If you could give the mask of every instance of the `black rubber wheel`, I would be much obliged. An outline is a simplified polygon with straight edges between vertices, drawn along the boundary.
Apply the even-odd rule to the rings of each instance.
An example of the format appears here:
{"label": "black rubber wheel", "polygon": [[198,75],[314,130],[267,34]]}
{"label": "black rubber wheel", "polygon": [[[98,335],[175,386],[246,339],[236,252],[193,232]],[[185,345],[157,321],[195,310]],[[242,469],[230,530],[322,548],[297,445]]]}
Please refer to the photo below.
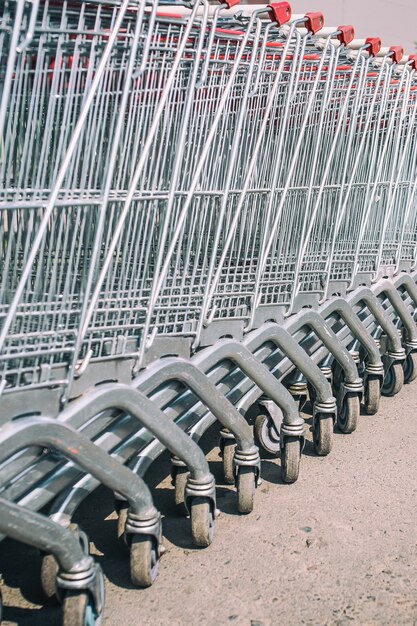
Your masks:
{"label": "black rubber wheel", "polygon": [[281,450],[281,470],[282,480],[286,483],[293,483],[297,481],[299,474],[299,469],[301,454],[301,443],[299,438],[295,437],[287,437]]}
{"label": "black rubber wheel", "polygon": [[193,542],[197,547],[208,547],[212,543],[214,535],[214,518],[211,503],[209,499],[202,497],[192,498],[190,515],[191,521],[191,531]]}
{"label": "black rubber wheel", "polygon": [[179,466],[175,468],[175,500],[176,510],[178,515],[185,516],[189,514],[185,505],[185,491],[189,475],[189,471],[187,467]]}
{"label": "black rubber wheel", "polygon": [[235,484],[234,459],[234,452],[235,454],[236,443],[234,439],[223,439],[223,466],[224,480],[226,484]]}
{"label": "black rubber wheel", "polygon": [[93,626],[99,622],[96,615],[88,592],[84,591],[72,591],[66,593],[64,597],[62,610],[63,612],[62,626]]}
{"label": "black rubber wheel", "polygon": [[391,365],[386,373],[383,383],[382,387],[381,392],[384,396],[392,397],[398,394],[402,388],[404,381],[404,373],[403,366],[401,362],[396,362]]}
{"label": "black rubber wheel", "polygon": [[262,414],[256,417],[254,427],[256,438],[262,448],[272,454],[277,455],[280,450],[280,435],[276,430],[273,422],[270,416]]}
{"label": "black rubber wheel", "polygon": [[159,566],[159,560],[154,538],[146,535],[132,535],[130,547],[130,570],[131,580],[134,585],[139,587],[146,588],[151,586],[157,577]]}
{"label": "black rubber wheel", "polygon": [[56,560],[52,554],[43,554],[42,556],[41,563],[40,578],[43,595],[48,604],[59,604],[56,592],[56,578],[59,568]]}
{"label": "black rubber wheel", "polygon": [[381,382],[379,377],[370,375],[367,378],[364,391],[364,404],[366,413],[370,415],[374,415],[378,412],[381,394]]}
{"label": "black rubber wheel", "polygon": [[358,394],[354,393],[348,393],[344,396],[342,406],[339,411],[337,424],[340,431],[345,434],[350,434],[356,430],[360,412],[360,402]]}
{"label": "black rubber wheel", "polygon": [[404,378],[404,383],[408,384],[414,381],[417,377],[417,352],[410,352],[407,357],[403,364]]}
{"label": "black rubber wheel", "polygon": [[333,416],[330,414],[317,414],[314,419],[313,438],[314,449],[317,455],[322,456],[326,456],[330,453],[333,444],[334,424]]}
{"label": "black rubber wheel", "polygon": [[238,508],[239,512],[243,514],[247,514],[253,511],[256,486],[255,468],[247,466],[241,466],[238,471],[237,480]]}

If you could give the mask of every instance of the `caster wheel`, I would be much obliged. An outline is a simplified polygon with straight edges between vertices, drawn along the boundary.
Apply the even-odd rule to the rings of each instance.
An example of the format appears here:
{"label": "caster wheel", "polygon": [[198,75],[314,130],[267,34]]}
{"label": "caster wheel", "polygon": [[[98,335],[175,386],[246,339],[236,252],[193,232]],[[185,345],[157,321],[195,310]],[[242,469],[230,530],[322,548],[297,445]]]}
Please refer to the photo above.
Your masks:
{"label": "caster wheel", "polygon": [[397,362],[392,364],[386,373],[382,386],[381,393],[385,396],[391,397],[399,393],[403,385],[404,381],[404,372],[402,363]]}
{"label": "caster wheel", "polygon": [[311,405],[314,405],[317,397],[315,388],[314,388],[309,382],[307,386],[308,388],[308,393]]}
{"label": "caster wheel", "polygon": [[254,468],[243,466],[239,468],[237,479],[238,509],[240,513],[245,514],[251,513],[253,511],[256,486],[256,481]]}
{"label": "caster wheel", "polygon": [[340,431],[345,434],[349,434],[355,431],[357,427],[357,424],[360,412],[360,403],[359,396],[355,393],[348,393],[344,396],[341,409],[339,411],[338,420],[337,424]]}
{"label": "caster wheel", "polygon": [[236,444],[235,439],[223,439],[223,464],[224,480],[226,484],[235,484],[234,461],[234,455]]}
{"label": "caster wheel", "polygon": [[214,518],[211,503],[209,499],[202,497],[197,497],[192,500],[190,513],[191,521],[191,530],[193,542],[197,547],[208,547],[212,543],[214,535]]}
{"label": "caster wheel", "polygon": [[63,601],[63,615],[62,626],[99,626],[102,617],[96,615],[95,610],[92,604],[90,594],[85,591],[68,591],[65,595]]}
{"label": "caster wheel", "polygon": [[364,395],[364,404],[367,415],[373,415],[377,413],[379,409],[379,405],[381,393],[381,385],[379,377],[369,375],[366,382],[365,386]]}
{"label": "caster wheel", "polygon": [[144,588],[151,586],[157,577],[159,566],[159,559],[154,538],[146,535],[133,535],[131,539],[130,550],[130,570],[131,580],[134,585]]}
{"label": "caster wheel", "polygon": [[330,414],[317,414],[314,419],[313,436],[313,443],[316,454],[320,456],[327,456],[331,451],[333,443],[334,423],[333,416]]}
{"label": "caster wheel", "polygon": [[299,438],[295,437],[287,437],[281,450],[281,468],[282,480],[286,483],[293,483],[297,481],[299,474],[299,469],[301,454],[301,443]]}
{"label": "caster wheel", "polygon": [[188,515],[187,509],[185,505],[185,491],[189,474],[189,471],[187,467],[180,466],[176,467],[175,480],[175,502],[177,513],[182,516]]}
{"label": "caster wheel", "polygon": [[256,438],[263,449],[272,454],[277,455],[280,450],[280,437],[270,416],[262,414],[256,417],[254,426]]}
{"label": "caster wheel", "polygon": [[[56,579],[59,569],[58,563],[53,555],[42,553],[41,559],[40,578],[42,592],[47,604],[52,605],[56,605],[60,603],[56,592]],[[74,532],[78,532],[80,528],[76,523],[70,523],[67,530]]]}
{"label": "caster wheel", "polygon": [[53,555],[49,554],[44,554],[41,561],[40,580],[43,594],[48,604],[58,604],[58,599],[56,593],[56,578],[58,571],[58,565]]}
{"label": "caster wheel", "polygon": [[403,364],[404,378],[404,383],[410,383],[417,378],[417,352],[410,352],[407,357]]}

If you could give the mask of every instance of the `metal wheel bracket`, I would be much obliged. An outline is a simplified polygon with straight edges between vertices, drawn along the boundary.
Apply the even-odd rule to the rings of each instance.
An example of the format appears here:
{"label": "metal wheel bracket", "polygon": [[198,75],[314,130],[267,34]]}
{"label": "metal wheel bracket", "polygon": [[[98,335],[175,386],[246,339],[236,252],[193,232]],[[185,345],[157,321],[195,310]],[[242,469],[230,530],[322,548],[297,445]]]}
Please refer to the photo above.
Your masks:
{"label": "metal wheel bracket", "polygon": [[382,356],[382,360],[384,369],[383,380],[384,380],[391,366],[398,362],[403,363],[406,359],[406,355],[405,350],[397,356],[397,353],[388,353]]}
{"label": "metal wheel bracket", "polygon": [[316,410],[313,414],[312,419],[312,426],[313,430],[314,430],[317,418],[318,415],[323,416],[323,415],[327,415],[331,416],[334,424],[338,423],[337,422],[337,411],[336,406],[334,412],[329,411],[325,413],[321,411]]}
{"label": "metal wheel bracket", "polygon": [[378,376],[382,379],[383,379],[385,374],[383,361],[377,364],[366,363],[364,376],[366,380],[368,375]]}
{"label": "metal wheel bracket", "polygon": [[303,419],[303,424],[295,427],[295,426],[290,427],[283,424],[280,431],[280,447],[281,453],[286,443],[286,439],[291,437],[292,438],[297,437],[300,441],[300,448],[302,453],[305,445],[305,425]]}
{"label": "metal wheel bracket", "polygon": [[91,563],[90,568],[82,572],[72,573],[60,571],[57,576],[56,587],[58,599],[62,602],[66,590],[77,591],[87,591],[92,599],[97,616],[101,615],[104,607],[105,592],[104,585],[104,577],[101,567],[91,559]]}
{"label": "metal wheel bracket", "polygon": [[339,388],[339,391],[337,397],[337,405],[340,411],[344,399],[347,394],[351,393],[355,393],[361,398],[364,391],[363,380],[359,379],[353,383],[348,383],[344,382]]}
{"label": "metal wheel bracket", "polygon": [[260,478],[261,465],[261,461],[258,448],[255,446],[250,450],[243,451],[236,448],[234,457],[235,480],[237,484],[238,475],[240,467],[250,467],[254,468],[256,487],[258,485]]}
{"label": "metal wheel bracket", "polygon": [[302,381],[304,382],[298,382],[294,383],[289,386],[288,385],[288,390],[291,394],[292,396],[305,395],[306,395],[307,391],[307,382]]}
{"label": "metal wheel bracket", "polygon": [[187,510],[190,514],[191,508],[191,503],[193,498],[206,498],[210,500],[212,512],[215,517],[217,516],[216,501],[215,480],[212,474],[209,474],[205,480],[198,480],[194,479],[189,475],[185,491],[184,503]]}
{"label": "metal wheel bracket", "polygon": [[[291,437],[289,435],[285,436],[281,435],[280,441],[280,445],[281,455],[286,443],[287,437]],[[300,455],[303,451],[305,446],[305,439],[304,435],[299,435],[298,438],[300,441]],[[298,436],[296,435],[291,435],[292,438]]]}
{"label": "metal wheel bracket", "polygon": [[380,385],[380,391],[382,388],[385,376],[385,371],[383,370],[382,372],[378,371],[379,372],[369,371],[367,367],[364,372],[363,381],[363,391],[360,395],[362,401],[363,395],[364,397],[366,387],[368,383],[368,378],[372,377],[374,378],[378,378]]}
{"label": "metal wheel bracket", "polygon": [[124,539],[129,547],[133,535],[141,535],[152,536],[155,540],[158,556],[161,556],[165,550],[162,543],[162,524],[160,512],[156,510],[150,515],[145,517],[132,513],[129,509],[127,516]]}
{"label": "metal wheel bracket", "polygon": [[277,432],[280,432],[281,427],[283,420],[283,414],[281,410],[274,401],[268,399],[264,399],[259,402],[259,406],[265,408],[268,414],[273,422]]}
{"label": "metal wheel bracket", "polygon": [[316,401],[313,405],[313,421],[317,413],[318,414],[333,414],[335,421],[337,412],[337,403],[335,398],[331,398],[325,403]]}
{"label": "metal wheel bracket", "polygon": [[406,357],[406,351],[404,348],[395,352],[391,351],[387,352],[387,356],[391,359],[392,359],[392,362],[397,361],[404,361]]}

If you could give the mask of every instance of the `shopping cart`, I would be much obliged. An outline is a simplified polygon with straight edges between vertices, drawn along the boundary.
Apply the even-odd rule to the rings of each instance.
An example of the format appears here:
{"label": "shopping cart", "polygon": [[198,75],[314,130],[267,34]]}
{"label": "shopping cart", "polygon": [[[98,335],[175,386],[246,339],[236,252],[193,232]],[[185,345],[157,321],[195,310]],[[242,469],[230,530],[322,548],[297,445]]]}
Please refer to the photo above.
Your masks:
{"label": "shopping cart", "polygon": [[[72,516],[81,500],[101,483],[111,487],[118,501],[119,529],[131,548],[131,579],[142,587],[153,583],[162,551],[161,522],[142,477],[165,448],[172,452],[176,503],[191,515],[192,538],[199,547],[211,544],[216,506],[214,481],[197,441],[216,419],[221,425],[221,448],[226,482],[236,483],[239,512],[251,512],[261,464],[252,429],[265,450],[280,455],[283,481],[297,481],[305,428],[295,397],[307,387],[313,404],[313,443],[321,456],[331,451],[334,425],[347,434],[357,427],[362,396],[368,413],[377,412],[380,393],[394,394],[401,388],[404,366],[407,381],[416,376],[415,173],[415,57],[403,59],[399,47],[383,49],[378,38],[356,41],[352,27],[325,28],[322,14],[292,15],[288,3],[243,7],[198,2],[189,7],[124,1],[18,2],[5,2],[0,24],[1,76],[0,135],[1,207],[0,458],[1,532],[52,553],[60,566],[46,556],[43,562],[43,584],[48,596],[58,590],[64,600],[64,620],[99,619],[103,604],[102,575],[89,558],[84,535],[69,530]],[[22,517],[18,535],[10,522],[18,510]],[[35,513],[49,504],[51,521]],[[44,531],[57,539],[47,545]],[[74,570],[85,574],[74,582]]]}

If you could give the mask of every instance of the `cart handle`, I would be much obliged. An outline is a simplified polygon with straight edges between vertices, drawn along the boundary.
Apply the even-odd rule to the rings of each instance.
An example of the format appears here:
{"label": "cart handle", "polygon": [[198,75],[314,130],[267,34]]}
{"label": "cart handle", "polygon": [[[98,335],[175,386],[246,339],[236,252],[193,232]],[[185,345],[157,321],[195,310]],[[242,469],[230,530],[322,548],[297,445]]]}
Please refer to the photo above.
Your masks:
{"label": "cart handle", "polygon": [[240,0],[218,0],[219,4],[224,5],[224,3],[227,7],[227,9],[230,9],[235,6],[239,4]]}
{"label": "cart handle", "polygon": [[296,14],[292,16],[292,21],[301,21],[300,27],[307,28],[308,32],[314,35],[323,29],[324,23],[324,15],[320,12],[312,12],[304,14]]}
{"label": "cart handle", "polygon": [[404,55],[404,51],[403,47],[399,46],[394,46],[390,47],[382,47],[376,56],[379,57],[390,56],[393,62],[397,64],[400,62]]}
{"label": "cart handle", "polygon": [[412,55],[408,55],[407,60],[408,63],[410,63],[410,67],[414,70],[417,70],[417,55],[413,54]]}
{"label": "cart handle", "polygon": [[416,70],[417,68],[417,54],[413,54],[411,55],[407,55],[403,56],[401,60],[398,63],[398,65],[403,66],[408,66],[408,68],[412,70]]}
{"label": "cart handle", "polygon": [[271,21],[275,22],[278,26],[282,26],[283,24],[288,23],[291,18],[292,12],[291,7],[288,2],[279,2],[277,3],[272,3],[267,5]]}
{"label": "cart handle", "polygon": [[331,27],[332,26],[322,28],[317,34],[323,38],[332,37],[338,40],[341,45],[347,46],[354,38],[355,33],[353,25],[343,25],[345,26]]}
{"label": "cart handle", "polygon": [[370,56],[376,56],[381,48],[381,39],[378,37],[371,37],[366,39],[354,39],[349,43],[347,47],[352,50],[359,50],[363,48],[368,52]]}

